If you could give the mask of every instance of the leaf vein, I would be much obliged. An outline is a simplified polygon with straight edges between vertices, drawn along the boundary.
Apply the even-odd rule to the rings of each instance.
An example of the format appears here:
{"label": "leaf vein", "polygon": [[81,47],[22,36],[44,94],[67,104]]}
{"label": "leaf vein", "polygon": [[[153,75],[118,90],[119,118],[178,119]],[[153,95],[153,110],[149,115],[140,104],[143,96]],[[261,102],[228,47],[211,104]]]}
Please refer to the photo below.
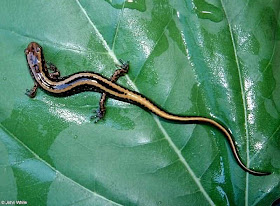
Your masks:
{"label": "leaf vein", "polygon": [[114,37],[112,47],[112,51],[114,51],[115,43],[117,36],[120,25],[121,20],[123,15],[125,2],[124,2],[121,10],[121,14],[120,14],[117,26]]}

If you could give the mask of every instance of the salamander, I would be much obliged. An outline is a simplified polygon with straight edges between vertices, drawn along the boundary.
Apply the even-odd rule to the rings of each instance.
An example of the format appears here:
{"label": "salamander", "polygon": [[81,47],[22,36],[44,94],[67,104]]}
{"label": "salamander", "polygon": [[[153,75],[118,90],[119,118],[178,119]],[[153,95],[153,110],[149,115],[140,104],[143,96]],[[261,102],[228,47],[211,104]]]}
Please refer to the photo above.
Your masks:
{"label": "salamander", "polygon": [[233,136],[229,130],[220,123],[212,119],[200,116],[181,116],[170,113],[162,109],[140,93],[130,90],[116,83],[119,78],[128,72],[129,65],[128,62],[121,62],[120,69],[116,70],[110,79],[96,73],[89,71],[78,72],[67,76],[61,77],[58,69],[52,64],[46,62],[44,58],[42,47],[37,42],[31,42],[25,50],[26,58],[30,73],[34,81],[34,86],[25,93],[32,99],[36,96],[37,89],[40,88],[53,95],[62,96],[70,96],[81,92],[88,91],[98,92],[102,94],[100,102],[100,106],[96,116],[99,119],[103,118],[105,113],[105,103],[107,96],[118,100],[136,105],[162,118],[170,121],[174,121],[182,123],[189,123],[208,124],[219,129],[224,134],[231,149],[234,157],[241,168],[252,175],[261,176],[272,174],[269,172],[263,172],[255,171],[246,167],[239,156],[234,140]]}

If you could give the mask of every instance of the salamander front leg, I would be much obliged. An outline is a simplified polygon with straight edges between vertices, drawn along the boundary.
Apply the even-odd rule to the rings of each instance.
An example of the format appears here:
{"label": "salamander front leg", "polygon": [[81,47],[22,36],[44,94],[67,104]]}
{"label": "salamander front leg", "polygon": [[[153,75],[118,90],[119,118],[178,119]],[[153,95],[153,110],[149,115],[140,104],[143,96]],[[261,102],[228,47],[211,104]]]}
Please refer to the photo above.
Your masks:
{"label": "salamander front leg", "polygon": [[36,95],[38,87],[38,83],[36,82],[35,82],[33,87],[29,90],[30,89],[26,89],[26,93],[25,94],[31,98],[34,98]]}
{"label": "salamander front leg", "polygon": [[[105,104],[107,99],[107,95],[106,93],[102,93],[101,100],[100,98],[99,104],[99,108],[96,112],[96,115],[91,117],[91,119],[96,119],[95,122],[95,123],[104,118],[106,112],[106,108]],[[129,62],[122,62],[124,61],[120,59],[119,62],[120,60],[121,65],[115,65],[121,69],[117,69],[111,77],[111,82],[115,83],[119,78],[128,72],[129,68]]]}
{"label": "salamander front leg", "polygon": [[49,72],[49,74],[50,78],[54,79],[58,79],[60,76],[60,72],[55,65],[50,62],[46,62],[47,66],[47,69],[53,72]]}
{"label": "salamander front leg", "polygon": [[99,105],[99,109],[98,109],[94,112],[96,112],[96,115],[91,116],[92,121],[94,119],[96,120],[93,122],[97,123],[99,120],[103,119],[103,118],[105,115],[106,110],[105,103],[107,98],[106,97],[106,93],[102,93],[101,100],[100,98]]}

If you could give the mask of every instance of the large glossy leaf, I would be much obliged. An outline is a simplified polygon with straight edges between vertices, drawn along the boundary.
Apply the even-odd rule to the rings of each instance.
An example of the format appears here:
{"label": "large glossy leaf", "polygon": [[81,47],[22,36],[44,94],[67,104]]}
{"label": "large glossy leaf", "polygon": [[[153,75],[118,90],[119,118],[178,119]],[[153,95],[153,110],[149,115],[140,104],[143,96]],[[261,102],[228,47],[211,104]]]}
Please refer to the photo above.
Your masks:
{"label": "large glossy leaf", "polygon": [[[0,200],[5,201],[25,200],[30,205],[268,205],[280,196],[280,96],[279,41],[279,1],[249,0],[126,0],[93,0],[63,0],[59,1],[35,0],[2,0],[0,4],[0,86],[1,90],[0,119],[1,123],[0,142]],[[85,70],[91,70],[110,77],[114,71],[119,58],[130,61],[130,72],[118,81],[122,85],[140,92],[170,112],[181,115],[204,116],[218,120],[232,131],[242,159],[248,167],[261,171],[272,171],[273,175],[262,177],[251,176],[239,168],[222,133],[210,125],[196,124],[181,124],[165,121],[136,106],[110,99],[108,100],[106,119],[95,124],[89,118],[97,108],[100,94],[87,92],[64,98],[53,97],[41,90],[33,100],[24,95],[26,89],[32,87],[33,83],[26,64],[24,50],[31,40],[40,43],[44,49],[46,60],[55,64],[63,75]]]}

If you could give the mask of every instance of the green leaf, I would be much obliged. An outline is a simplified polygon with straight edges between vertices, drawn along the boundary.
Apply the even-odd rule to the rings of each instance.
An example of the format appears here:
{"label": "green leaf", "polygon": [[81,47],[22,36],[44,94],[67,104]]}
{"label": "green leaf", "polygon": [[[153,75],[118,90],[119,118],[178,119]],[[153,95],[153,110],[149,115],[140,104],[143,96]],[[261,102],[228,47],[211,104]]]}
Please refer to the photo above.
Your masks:
{"label": "green leaf", "polygon": [[[280,196],[280,113],[279,20],[280,1],[210,0],[175,1],[169,0],[121,0],[91,1],[87,0],[63,1],[28,1],[2,0],[0,10],[0,83],[1,93],[0,116],[0,201],[26,200],[29,205],[269,205]],[[130,61],[130,72],[117,82],[130,89],[138,91],[166,110],[175,114],[191,116],[205,116],[221,122],[233,133],[242,160],[249,167],[258,171],[272,171],[272,175],[261,177],[249,175],[238,166],[222,133],[210,125],[200,124],[180,124],[163,120],[136,106],[111,99],[107,100],[107,112],[104,120],[94,124],[89,118],[98,107],[100,93],[86,92],[64,98],[53,97],[41,90],[33,100],[23,94],[34,85],[25,60],[24,49],[32,40],[43,46],[46,60],[56,65],[64,76],[83,70],[91,70],[108,77],[112,76],[119,58]]]}

